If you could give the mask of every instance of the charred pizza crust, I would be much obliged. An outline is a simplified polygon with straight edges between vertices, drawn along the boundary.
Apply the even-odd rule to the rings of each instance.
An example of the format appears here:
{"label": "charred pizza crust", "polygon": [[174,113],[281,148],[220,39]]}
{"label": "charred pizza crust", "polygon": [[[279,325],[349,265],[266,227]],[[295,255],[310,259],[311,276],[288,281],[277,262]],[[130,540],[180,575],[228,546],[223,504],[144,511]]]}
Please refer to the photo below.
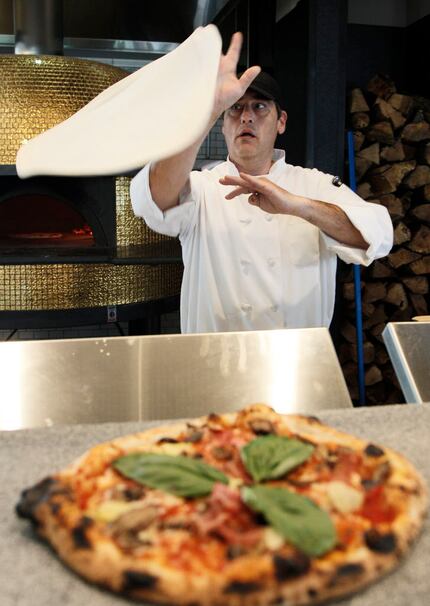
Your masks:
{"label": "charred pizza crust", "polygon": [[[17,510],[19,515],[30,519],[38,532],[70,567],[89,581],[134,598],[165,604],[260,606],[275,603],[293,605],[315,604],[360,589],[395,567],[419,533],[427,506],[427,491],[421,476],[404,457],[390,449],[377,446],[322,424],[316,418],[296,415],[279,415],[265,405],[253,405],[240,412],[204,417],[188,422],[159,427],[96,446],[68,468],[23,492]],[[235,469],[239,470],[235,450],[254,437],[271,433],[296,437],[315,446],[317,456],[274,484],[301,490],[331,512],[339,534],[337,546],[323,556],[311,558],[286,542],[265,541],[267,529],[254,514],[249,538],[254,533],[250,546],[246,545],[247,531],[241,531],[246,546],[233,544],[220,526],[202,533],[202,515],[211,529],[205,498],[196,503],[124,480],[110,465],[118,457],[131,452],[167,452],[200,458],[224,470],[229,477],[237,480]],[[327,478],[331,472],[336,481],[346,476],[348,484],[360,483],[364,501],[359,512],[347,510],[327,500]],[[110,520],[98,515],[106,503],[117,503],[124,502],[124,512]],[[229,488],[220,497],[227,507],[233,506],[235,518],[246,515],[231,499],[234,491]],[[376,495],[376,505],[369,502],[369,495]],[[228,432],[228,440],[219,443],[223,433]],[[358,472],[351,465],[358,465],[357,456],[362,463]],[[384,504],[380,502],[382,486],[384,491]],[[246,484],[246,473],[240,480]]]}

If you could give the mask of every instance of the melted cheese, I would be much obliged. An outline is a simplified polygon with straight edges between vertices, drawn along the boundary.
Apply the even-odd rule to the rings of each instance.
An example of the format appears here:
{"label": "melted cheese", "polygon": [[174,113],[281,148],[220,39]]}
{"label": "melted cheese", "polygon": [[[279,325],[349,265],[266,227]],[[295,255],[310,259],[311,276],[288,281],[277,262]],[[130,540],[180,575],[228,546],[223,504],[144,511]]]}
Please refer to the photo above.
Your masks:
{"label": "melted cheese", "polygon": [[279,549],[285,544],[285,539],[271,527],[268,527],[264,529],[263,537],[263,541],[266,548],[274,551]]}
{"label": "melted cheese", "polygon": [[165,442],[160,444],[154,445],[151,447],[150,451],[155,453],[161,453],[169,455],[175,456],[183,454],[194,454],[195,448],[193,444],[184,442],[174,443]]}
{"label": "melted cheese", "polygon": [[332,481],[327,484],[327,495],[333,507],[342,513],[350,513],[357,510],[362,506],[364,499],[364,494],[358,490],[341,481]]}
{"label": "melted cheese", "polygon": [[128,502],[117,500],[109,500],[102,503],[95,508],[88,511],[86,515],[87,515],[101,522],[109,523],[115,520],[125,513],[137,507],[141,507],[142,503],[139,501]]}

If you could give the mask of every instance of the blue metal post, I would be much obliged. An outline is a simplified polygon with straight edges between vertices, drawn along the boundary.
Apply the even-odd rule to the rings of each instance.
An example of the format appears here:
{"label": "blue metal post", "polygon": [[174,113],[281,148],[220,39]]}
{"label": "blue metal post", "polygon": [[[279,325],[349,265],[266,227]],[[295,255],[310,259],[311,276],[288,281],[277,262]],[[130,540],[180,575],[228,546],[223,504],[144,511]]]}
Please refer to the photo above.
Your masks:
{"label": "blue metal post", "polygon": [[[365,390],[364,367],[363,338],[362,315],[361,287],[360,270],[360,266],[354,264],[353,268],[354,280],[355,306],[356,331],[357,351],[358,380],[359,394],[359,406],[365,405]],[[347,136],[349,168],[349,184],[351,189],[356,193],[355,157],[354,150],[354,141],[352,131],[348,131]]]}

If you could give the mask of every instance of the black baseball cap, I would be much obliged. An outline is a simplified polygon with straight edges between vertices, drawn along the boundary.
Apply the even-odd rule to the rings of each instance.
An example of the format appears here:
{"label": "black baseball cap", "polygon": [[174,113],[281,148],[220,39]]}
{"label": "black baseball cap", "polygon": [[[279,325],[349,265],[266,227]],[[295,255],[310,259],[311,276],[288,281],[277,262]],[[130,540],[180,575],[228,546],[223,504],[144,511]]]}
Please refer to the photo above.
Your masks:
{"label": "black baseball cap", "polygon": [[282,109],[284,106],[284,101],[283,97],[282,92],[278,83],[270,74],[262,70],[253,81],[247,90],[251,90],[256,92],[263,97],[275,101]]}

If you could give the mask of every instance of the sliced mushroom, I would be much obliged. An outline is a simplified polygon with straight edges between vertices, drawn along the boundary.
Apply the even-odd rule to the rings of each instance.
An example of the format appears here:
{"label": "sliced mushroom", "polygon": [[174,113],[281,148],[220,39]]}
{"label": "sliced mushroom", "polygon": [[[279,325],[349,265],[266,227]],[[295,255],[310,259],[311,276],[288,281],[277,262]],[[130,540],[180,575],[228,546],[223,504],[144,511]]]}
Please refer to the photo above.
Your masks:
{"label": "sliced mushroom", "polygon": [[113,536],[117,541],[120,546],[126,549],[133,549],[143,544],[139,539],[139,532],[147,528],[157,517],[157,509],[153,505],[142,508],[133,509],[125,513],[111,523],[110,528]]}
{"label": "sliced mushroom", "polygon": [[132,509],[120,516],[111,524],[111,528],[114,534],[119,532],[132,530],[137,532],[146,528],[157,518],[157,508],[154,506],[148,506],[146,507]]}
{"label": "sliced mushroom", "polygon": [[214,446],[211,450],[211,452],[215,459],[222,461],[226,460],[230,460],[233,458],[233,454],[230,449],[224,446]]}
{"label": "sliced mushroom", "polygon": [[194,443],[198,442],[202,439],[203,435],[203,431],[197,430],[191,430],[186,436],[183,442],[187,442]]}
{"label": "sliced mushroom", "polygon": [[255,434],[260,435],[264,435],[276,433],[274,426],[271,421],[261,418],[255,418],[249,421],[249,425]]}

